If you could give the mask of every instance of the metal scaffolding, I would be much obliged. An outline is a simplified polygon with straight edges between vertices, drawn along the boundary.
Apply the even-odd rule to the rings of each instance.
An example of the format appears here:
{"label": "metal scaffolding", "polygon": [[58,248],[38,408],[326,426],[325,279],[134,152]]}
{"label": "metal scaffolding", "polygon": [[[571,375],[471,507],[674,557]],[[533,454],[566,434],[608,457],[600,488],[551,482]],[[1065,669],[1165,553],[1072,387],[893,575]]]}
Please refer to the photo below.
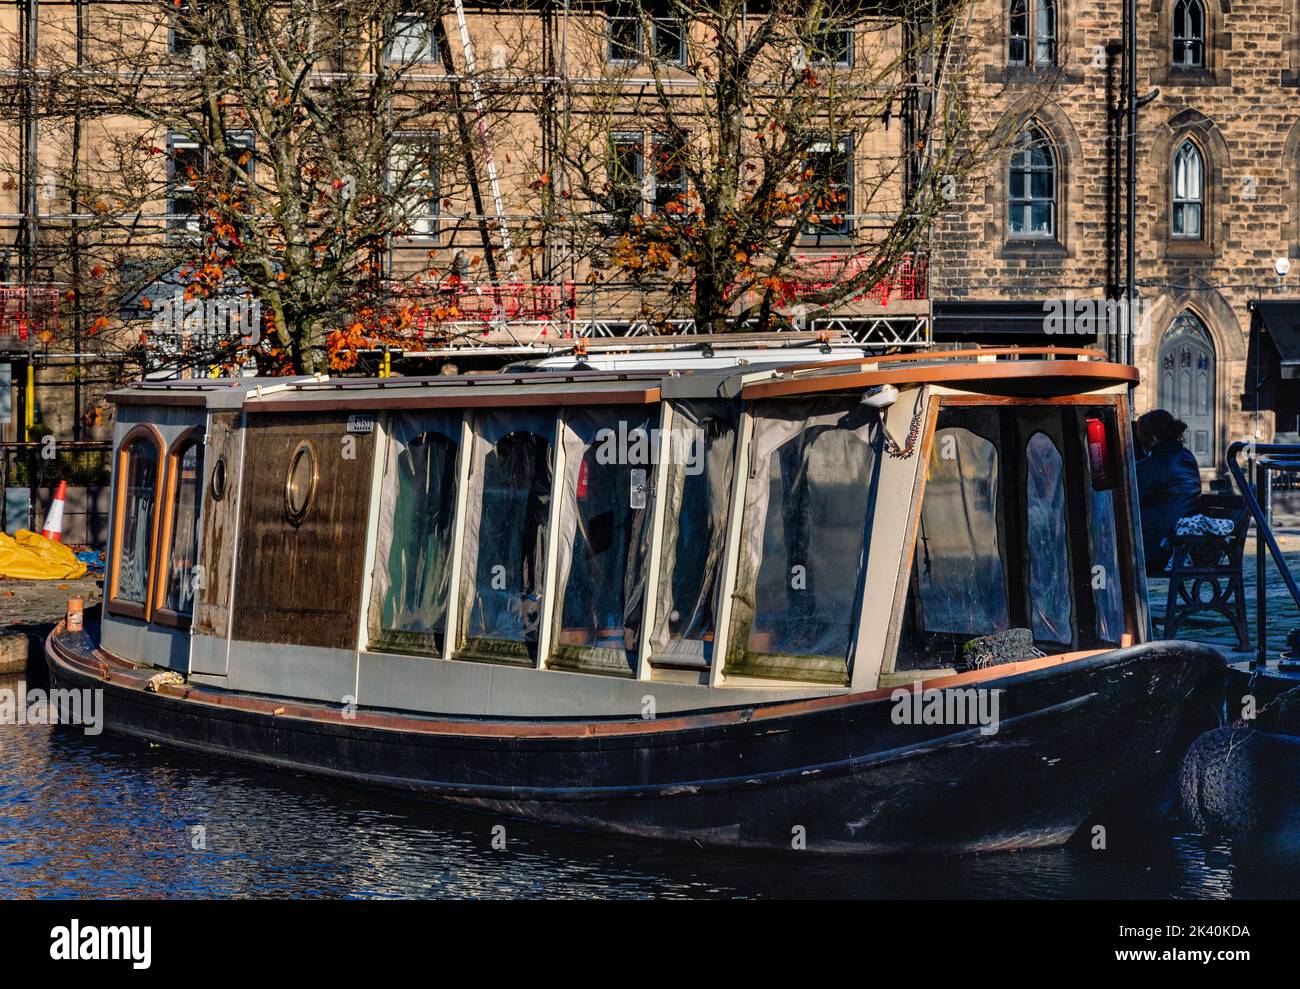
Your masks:
{"label": "metal scaffolding", "polygon": [[[77,67],[83,64],[91,0],[14,0],[20,41],[17,67],[0,69],[0,84],[13,100],[21,147],[17,213],[0,215],[0,228],[10,231],[0,253],[0,347],[14,360],[34,367],[44,361],[70,363],[75,397],[76,438],[81,438],[87,336],[80,251],[83,226],[91,217],[74,184],[67,210],[41,212],[40,89],[49,72],[39,64],[41,6],[74,10]],[[453,56],[446,25],[434,24],[443,72],[427,74],[427,80],[468,90],[466,101],[457,104],[462,124],[476,129],[481,160],[466,161],[474,211],[454,219],[477,231],[491,278],[478,291],[479,300],[490,299],[470,317],[443,324],[456,346],[482,348],[505,331],[509,343],[532,340],[551,347],[557,339],[637,337],[655,333],[694,333],[692,321],[674,317],[652,325],[646,320],[597,311],[602,298],[597,291],[568,292],[580,276],[576,243],[559,233],[548,234],[540,252],[540,277],[534,282],[515,281],[506,274],[515,270],[514,219],[506,208],[485,113],[465,0],[454,0],[461,66]],[[799,329],[841,332],[857,343],[889,348],[926,346],[931,338],[922,256],[911,260],[907,284],[895,274],[864,294],[864,303],[843,314],[819,315],[800,324]],[[953,54],[946,42],[934,41],[938,0],[931,0],[931,20],[904,24],[908,82],[900,113],[905,151],[904,183],[909,192],[925,181],[932,156],[933,122],[942,111],[941,86]],[[541,165],[548,175],[561,171],[558,147],[569,122],[573,89],[601,81],[570,75],[571,0],[542,0],[532,8],[539,21],[543,72],[525,81],[538,87],[545,109],[541,129]],[[43,224],[57,229],[71,241],[69,269],[57,272],[42,251]],[[79,168],[84,128],[79,103],[70,122],[72,169]],[[546,313],[536,306],[512,309],[511,292],[554,299]],[[56,336],[70,327],[71,338],[58,340],[66,358],[46,353],[44,334]],[[624,81],[629,86],[675,85],[673,80],[634,76]],[[140,216],[135,221],[166,226],[171,216]],[[548,189],[542,210],[554,210],[554,193]],[[890,302],[922,303],[885,311]],[[480,195],[479,170],[486,178],[486,196]]]}

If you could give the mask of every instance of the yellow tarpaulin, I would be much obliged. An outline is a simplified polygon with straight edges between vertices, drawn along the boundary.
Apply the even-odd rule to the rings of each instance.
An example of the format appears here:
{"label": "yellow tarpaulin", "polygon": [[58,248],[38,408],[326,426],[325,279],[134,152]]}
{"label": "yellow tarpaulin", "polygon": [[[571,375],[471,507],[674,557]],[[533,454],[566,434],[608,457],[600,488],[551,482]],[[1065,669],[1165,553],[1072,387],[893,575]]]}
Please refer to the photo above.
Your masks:
{"label": "yellow tarpaulin", "polygon": [[71,548],[28,530],[18,530],[13,536],[0,532],[0,575],[11,578],[44,580],[81,578],[87,571],[87,565],[77,560]]}

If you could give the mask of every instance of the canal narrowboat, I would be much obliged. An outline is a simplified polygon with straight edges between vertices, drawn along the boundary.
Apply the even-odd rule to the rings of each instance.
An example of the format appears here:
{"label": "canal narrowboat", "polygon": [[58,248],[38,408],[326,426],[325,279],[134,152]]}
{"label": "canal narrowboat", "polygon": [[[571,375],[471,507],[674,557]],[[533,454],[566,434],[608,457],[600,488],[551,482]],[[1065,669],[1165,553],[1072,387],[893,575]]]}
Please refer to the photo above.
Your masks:
{"label": "canal narrowboat", "polygon": [[689,353],[668,352],[657,366],[549,367],[472,376],[199,380],[139,383],[116,392],[114,492],[102,621],[49,636],[47,666],[58,687],[102,690],[105,727],[124,736],[349,782],[405,790],[489,812],[572,827],[712,845],[850,853],[985,851],[1062,844],[1109,801],[1144,790],[1171,756],[1201,690],[1221,691],[1220,655],[1194,643],[1150,641],[1126,394],[1138,372],[1089,350],[1020,348],[801,361],[788,356],[694,368]]}

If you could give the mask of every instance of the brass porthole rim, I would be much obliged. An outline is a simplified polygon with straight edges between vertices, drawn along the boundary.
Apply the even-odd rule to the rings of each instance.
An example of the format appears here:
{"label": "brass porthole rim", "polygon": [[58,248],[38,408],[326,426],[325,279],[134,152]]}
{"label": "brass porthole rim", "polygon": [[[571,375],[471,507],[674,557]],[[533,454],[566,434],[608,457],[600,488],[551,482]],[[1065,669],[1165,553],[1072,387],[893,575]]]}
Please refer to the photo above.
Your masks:
{"label": "brass porthole rim", "polygon": [[[313,502],[318,480],[318,460],[314,444],[309,440],[301,440],[295,447],[290,457],[285,482],[285,507],[286,517],[290,524],[296,527],[300,525],[305,518]],[[310,457],[311,471],[306,494],[299,509],[294,509],[292,499],[292,490],[294,473],[300,459],[304,454]]]}
{"label": "brass porthole rim", "polygon": [[227,471],[226,458],[223,453],[218,458],[213,467],[213,471],[209,486],[209,493],[212,500],[218,502],[225,498],[227,479]]}

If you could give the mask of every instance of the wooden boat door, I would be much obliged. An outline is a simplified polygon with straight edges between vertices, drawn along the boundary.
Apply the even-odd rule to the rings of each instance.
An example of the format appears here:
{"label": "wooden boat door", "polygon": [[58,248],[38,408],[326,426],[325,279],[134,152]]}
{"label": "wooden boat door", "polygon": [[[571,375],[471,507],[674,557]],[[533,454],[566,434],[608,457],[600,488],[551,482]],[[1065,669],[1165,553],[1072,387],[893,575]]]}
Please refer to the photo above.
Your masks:
{"label": "wooden boat door", "polygon": [[241,412],[214,412],[209,419],[204,464],[203,514],[199,558],[202,569],[195,600],[192,633],[196,640],[192,647],[191,673],[226,676],[229,652],[225,642],[229,629],[231,586],[233,578],[242,458],[242,432],[239,427]]}
{"label": "wooden boat door", "polygon": [[374,450],[374,432],[359,430],[360,417],[351,422],[346,412],[329,413],[263,413],[248,415],[246,430],[231,640],[351,649],[357,646]]}

